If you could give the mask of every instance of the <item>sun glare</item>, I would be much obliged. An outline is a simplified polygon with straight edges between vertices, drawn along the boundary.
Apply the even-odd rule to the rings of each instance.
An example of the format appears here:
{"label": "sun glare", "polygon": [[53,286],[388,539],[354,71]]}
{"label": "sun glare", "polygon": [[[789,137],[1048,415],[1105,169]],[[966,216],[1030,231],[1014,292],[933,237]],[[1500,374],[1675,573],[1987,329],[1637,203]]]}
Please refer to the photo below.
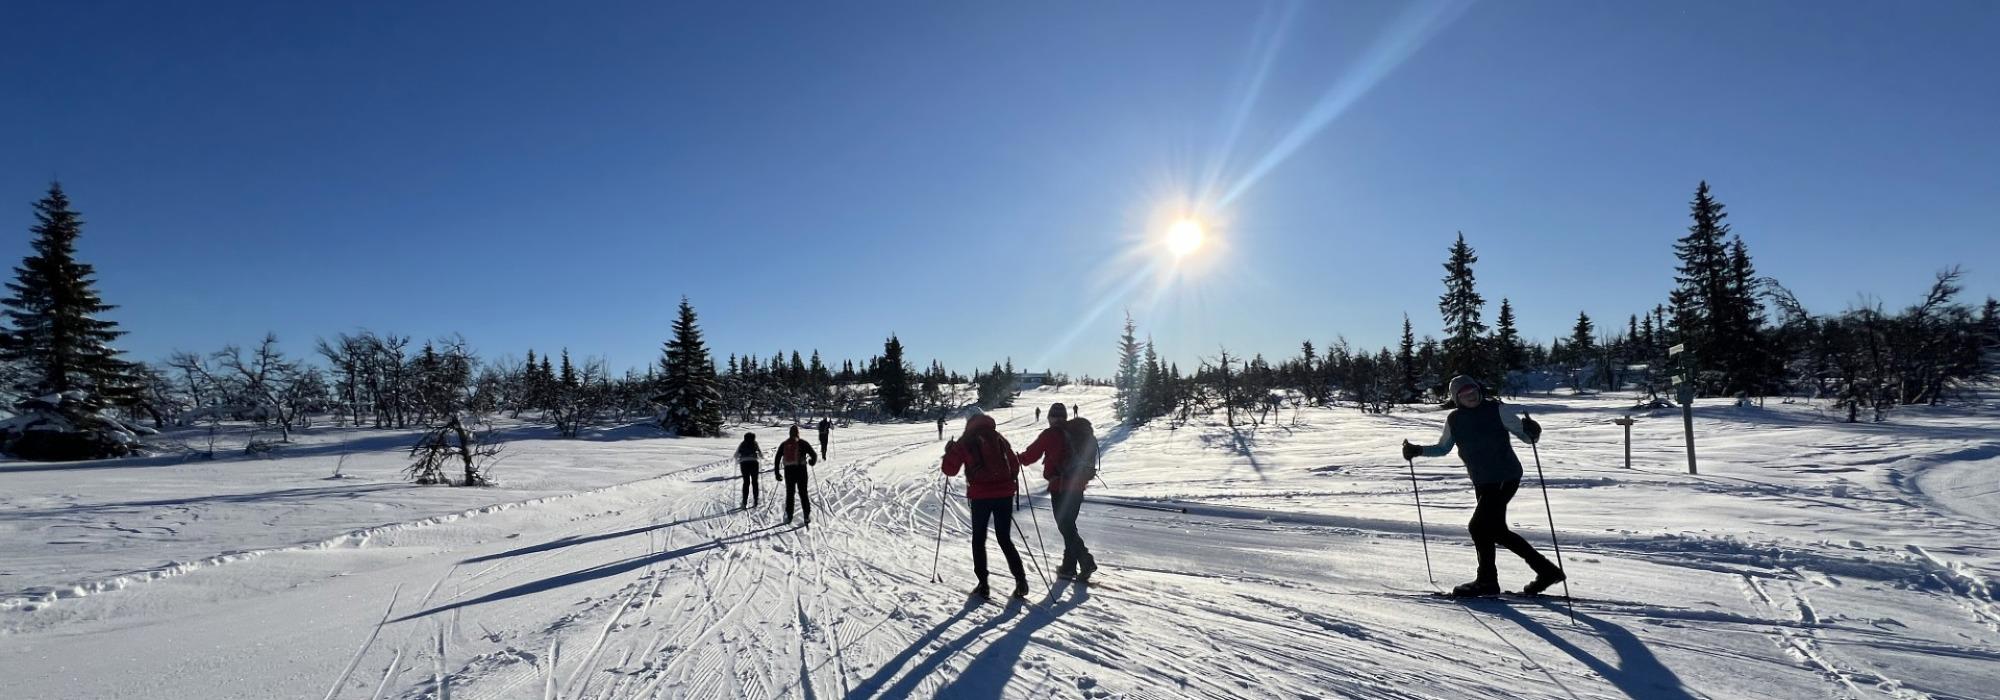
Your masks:
{"label": "sun glare", "polygon": [[1197,251],[1204,243],[1205,233],[1202,223],[1190,218],[1184,218],[1175,223],[1167,233],[1167,246],[1176,258],[1183,258]]}

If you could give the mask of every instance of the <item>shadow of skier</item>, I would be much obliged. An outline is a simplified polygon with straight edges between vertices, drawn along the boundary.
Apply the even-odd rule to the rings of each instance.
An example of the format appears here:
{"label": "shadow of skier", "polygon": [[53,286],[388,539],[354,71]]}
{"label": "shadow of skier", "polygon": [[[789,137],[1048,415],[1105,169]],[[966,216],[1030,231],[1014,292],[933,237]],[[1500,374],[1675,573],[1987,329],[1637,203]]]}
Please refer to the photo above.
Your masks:
{"label": "shadow of skier", "polygon": [[1018,613],[1019,605],[1009,605],[1004,612],[944,645],[915,667],[889,690],[882,689],[885,684],[925,649],[938,641],[946,632],[985,604],[979,601],[969,599],[958,611],[941,621],[896,656],[883,664],[874,675],[857,685],[843,697],[848,700],[874,697],[908,697],[914,690],[914,686],[985,631],[998,626]]}
{"label": "shadow of skier", "polygon": [[[1659,660],[1644,641],[1619,625],[1579,612],[1574,617],[1591,628],[1610,645],[1618,657],[1616,666],[1590,654],[1510,605],[1501,605],[1492,610],[1497,616],[1511,621],[1573,657],[1632,698],[1676,700],[1694,700],[1676,674]],[[1548,600],[1535,601],[1545,608],[1558,613],[1565,612],[1561,604]]]}
{"label": "shadow of skier", "polygon": [[557,589],[575,584],[614,576],[693,554],[772,536],[779,527],[772,525],[745,533],[672,550],[630,558],[521,584],[476,598],[442,605],[394,619],[391,623],[408,621],[447,611],[474,606]]}
{"label": "shadow of skier", "polygon": [[[1053,590],[1041,601],[1042,610],[1029,609],[1023,620],[979,652],[955,678],[939,689],[936,696],[955,698],[1000,698],[1017,668],[1022,654],[1033,635],[1089,599],[1088,586],[1071,585]],[[1058,601],[1065,588],[1073,592],[1068,598]]]}

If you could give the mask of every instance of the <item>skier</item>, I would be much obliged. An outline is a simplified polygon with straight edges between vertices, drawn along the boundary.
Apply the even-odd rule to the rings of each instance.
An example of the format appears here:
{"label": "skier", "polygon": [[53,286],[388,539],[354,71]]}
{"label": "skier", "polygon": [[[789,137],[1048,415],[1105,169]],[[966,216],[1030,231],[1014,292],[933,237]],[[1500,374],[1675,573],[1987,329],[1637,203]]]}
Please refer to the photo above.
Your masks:
{"label": "skier", "polygon": [[760,463],[763,456],[754,433],[746,433],[744,439],[735,453],[735,457],[739,464],[742,484],[742,508],[748,508],[754,505],[760,505],[761,498],[760,473]]}
{"label": "skier", "polygon": [[800,437],[800,427],[794,424],[790,429],[790,437],[777,448],[774,460],[778,463],[774,469],[781,483],[785,483],[786,505],[784,523],[789,524],[793,519],[795,497],[803,505],[804,525],[810,525],[812,506],[808,492],[808,467],[816,465],[819,458],[808,441]]}
{"label": "skier", "polygon": [[974,408],[961,436],[947,443],[941,467],[945,476],[956,476],[964,468],[967,482],[966,493],[971,515],[974,571],[979,581],[971,595],[982,598],[989,597],[986,539],[989,522],[1016,583],[1012,598],[1025,598],[1028,591],[1026,572],[1021,558],[1011,538],[1012,520],[1011,511],[1020,465],[1010,445],[997,431],[995,420]]}
{"label": "skier", "polygon": [[1041,422],[1042,418],[1042,410],[1039,406],[1035,410],[1035,415],[1034,422]]}
{"label": "skier", "polygon": [[1474,486],[1477,503],[1468,527],[1476,549],[1478,566],[1475,580],[1455,587],[1451,595],[1463,597],[1486,597],[1500,594],[1495,563],[1496,545],[1503,546],[1527,562],[1537,576],[1521,592],[1534,595],[1566,579],[1562,571],[1507,526],[1506,508],[1519,487],[1524,470],[1508,440],[1509,433],[1531,444],[1538,442],[1542,430],[1537,422],[1506,411],[1499,400],[1482,398],[1482,387],[1476,380],[1463,375],[1453,378],[1448,385],[1457,405],[1447,417],[1438,443],[1424,447],[1404,441],[1402,451],[1406,459],[1444,456],[1456,448]]}
{"label": "skier", "polygon": [[937,418],[937,424],[938,438],[940,441],[944,440],[944,434],[946,419],[942,411]]}
{"label": "skier", "polygon": [[1018,456],[1024,466],[1043,461],[1043,477],[1047,480],[1052,510],[1064,544],[1062,562],[1057,571],[1057,578],[1086,581],[1098,567],[1077,528],[1083,494],[1091,473],[1095,471],[1096,444],[1090,423],[1080,418],[1068,419],[1065,404],[1055,403],[1048,410],[1048,427]]}
{"label": "skier", "polygon": [[832,428],[830,421],[824,417],[818,426],[818,438],[820,446],[819,454],[824,458],[830,458],[829,440],[830,432]]}

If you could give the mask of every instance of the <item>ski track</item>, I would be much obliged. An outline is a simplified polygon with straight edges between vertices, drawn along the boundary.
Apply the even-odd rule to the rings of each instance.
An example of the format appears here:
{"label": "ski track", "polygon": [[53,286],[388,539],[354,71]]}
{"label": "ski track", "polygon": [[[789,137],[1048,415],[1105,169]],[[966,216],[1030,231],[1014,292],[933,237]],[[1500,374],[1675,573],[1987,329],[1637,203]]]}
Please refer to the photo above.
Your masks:
{"label": "ski track", "polygon": [[[321,685],[327,697],[618,699],[633,698],[1100,697],[1687,697],[1730,696],[1733,670],[1797,697],[1956,698],[1908,668],[1891,677],[1868,649],[2000,663],[2000,617],[1985,570],[1917,545],[1813,543],[1747,534],[1564,532],[1564,549],[1580,588],[1575,625],[1550,601],[1459,602],[1383,591],[1385,579],[1407,589],[1416,536],[1401,524],[1273,511],[1187,515],[1092,504],[1085,509],[1087,537],[1142,545],[1128,552],[1099,549],[1108,569],[1097,585],[1041,584],[1049,522],[1032,496],[1014,529],[1033,570],[1028,601],[967,602],[969,515],[960,489],[939,494],[935,432],[920,424],[863,431],[837,445],[843,456],[811,471],[815,524],[780,526],[783,490],[756,510],[738,510],[734,474],[712,475],[727,460],[690,466],[624,484],[367,529],[299,546],[238,553],[60,593],[10,597],[0,608],[28,613],[79,595],[125,595],[290,556],[342,548],[402,549],[438,563],[384,563],[372,606],[381,621],[362,623]],[[1897,528],[1917,528],[1946,510],[1902,478],[1891,490],[1836,496],[1818,489],[1717,474],[1688,479],[1689,487],[1808,512],[1836,508],[1875,513]],[[1850,617],[1840,607],[1864,590],[1906,590],[1910,604],[1963,612],[1956,638],[1901,632],[1901,622]],[[1645,602],[1646,588],[1592,588],[1594,571],[1636,580],[1669,575],[1737,591],[1737,599]],[[1823,445],[1840,465],[1894,463],[1897,442],[1861,440]],[[498,539],[388,538],[489,519],[508,532]],[[1577,466],[1557,488],[1620,488],[1624,470]],[[1429,545],[1439,560],[1469,560],[1470,550],[1449,521]],[[1274,495],[1222,494],[1165,486],[1209,503]],[[942,585],[924,568],[943,527]],[[1276,497],[1355,496],[1355,490],[1293,489]],[[1034,427],[1024,409],[1004,427],[1018,434]],[[1321,541],[1343,548],[1341,560],[1319,554]],[[1522,502],[1518,523],[1540,514]],[[1210,561],[1222,549],[1246,559]],[[399,593],[429,583],[415,601]]]}

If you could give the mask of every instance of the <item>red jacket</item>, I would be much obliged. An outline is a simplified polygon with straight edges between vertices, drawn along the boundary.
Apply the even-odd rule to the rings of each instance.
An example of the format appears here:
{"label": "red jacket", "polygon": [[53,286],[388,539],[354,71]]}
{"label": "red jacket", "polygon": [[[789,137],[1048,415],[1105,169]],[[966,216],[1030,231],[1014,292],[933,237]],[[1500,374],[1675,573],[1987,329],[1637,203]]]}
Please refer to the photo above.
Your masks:
{"label": "red jacket", "polygon": [[[957,476],[963,467],[966,471],[967,485],[966,498],[973,499],[1009,498],[1016,492],[1016,483],[1020,470],[1020,463],[1007,441],[997,432],[994,420],[988,416],[981,415],[968,420],[965,434],[948,446],[941,466],[943,473],[949,476]],[[974,454],[975,443],[979,446],[978,454]]]}
{"label": "red jacket", "polygon": [[1051,427],[1045,429],[1019,456],[1020,463],[1027,465],[1043,459],[1043,476],[1049,483],[1049,492],[1082,492],[1087,486],[1087,482],[1072,482],[1064,477],[1069,465],[1070,458],[1065,432],[1059,428]]}

